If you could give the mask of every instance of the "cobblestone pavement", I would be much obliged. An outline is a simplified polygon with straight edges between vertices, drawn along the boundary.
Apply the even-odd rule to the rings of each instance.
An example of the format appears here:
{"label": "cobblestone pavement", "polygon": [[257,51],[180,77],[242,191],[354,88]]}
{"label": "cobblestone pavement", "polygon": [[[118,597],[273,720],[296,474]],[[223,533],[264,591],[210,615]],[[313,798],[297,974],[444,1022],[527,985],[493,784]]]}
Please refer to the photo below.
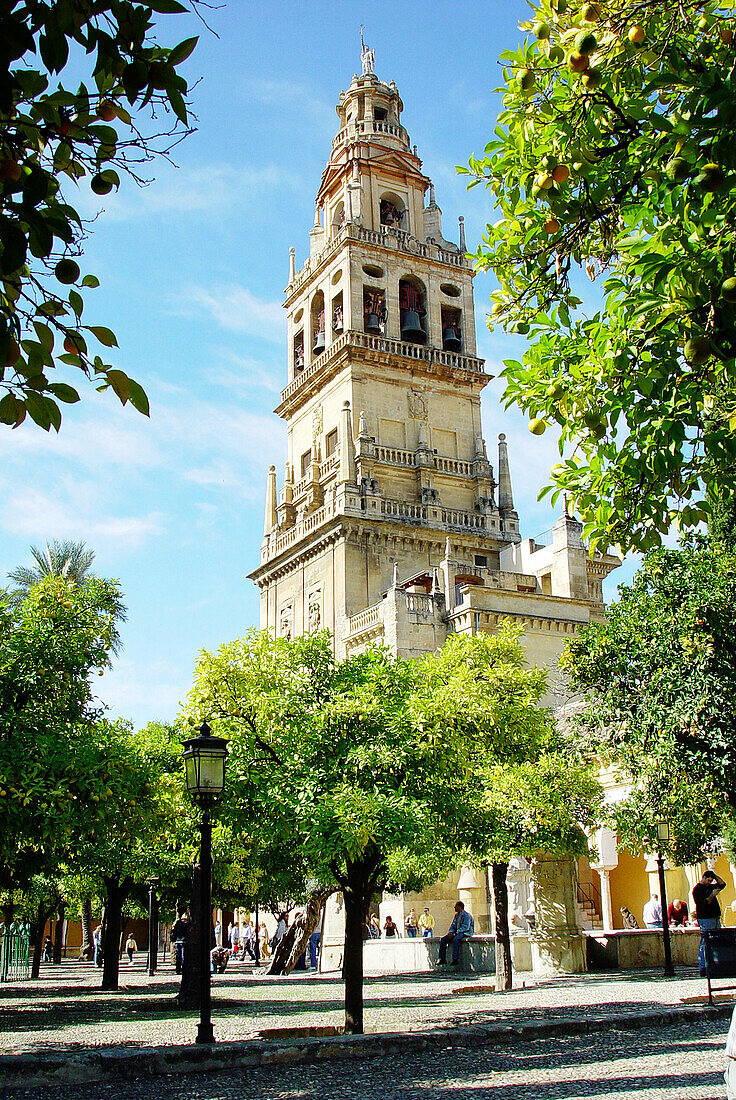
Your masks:
{"label": "cobblestone pavement", "polygon": [[51,1088],[0,1090],[1,1100],[293,1100],[455,1100],[456,1096],[472,1100],[596,1100],[720,1100],[726,1095],[723,1079],[723,1052],[727,1027],[724,1021],[704,1020],[695,1024],[624,1032],[613,1029],[603,1034],[521,1043],[512,1048],[478,1050],[454,1048],[438,1052],[416,1052],[329,1063],[247,1069],[234,1072],[186,1074],[103,1084],[78,1084]]}
{"label": "cobblestone pavement", "polygon": [[[592,1013],[635,1014],[658,1007],[703,1004],[706,983],[693,972],[683,971],[676,979],[663,980],[660,972],[596,974],[550,980],[534,985],[526,975],[516,976],[528,986],[508,994],[494,995],[491,975],[432,974],[365,980],[365,1022],[367,1032],[388,1032],[482,1024],[562,1020]],[[69,961],[59,967],[45,966],[40,981],[0,985],[0,1051],[7,1053],[79,1051],[92,1048],[192,1043],[197,1014],[177,1010],[172,1002],[179,980],[168,965],[149,980],[141,961],[133,968],[122,966],[118,993],[101,993],[99,970]],[[316,976],[305,972],[278,979],[256,974],[240,963],[213,979],[213,1017],[218,1041],[248,1039],[263,1030],[341,1024],[343,1020],[343,985],[337,976]]]}

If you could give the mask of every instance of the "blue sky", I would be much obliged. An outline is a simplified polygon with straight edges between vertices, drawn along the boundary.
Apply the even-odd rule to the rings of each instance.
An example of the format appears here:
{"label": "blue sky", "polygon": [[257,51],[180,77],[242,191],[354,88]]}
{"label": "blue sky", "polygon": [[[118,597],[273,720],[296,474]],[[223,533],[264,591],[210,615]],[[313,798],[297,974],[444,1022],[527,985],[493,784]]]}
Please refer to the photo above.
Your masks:
{"label": "blue sky", "polygon": [[[28,547],[55,538],[77,538],[96,550],[96,571],[121,582],[128,610],[122,655],[97,688],[112,710],[137,722],[173,718],[189,684],[197,652],[237,636],[258,622],[258,594],[245,575],[259,561],[266,469],[272,461],[282,470],[287,430],[272,412],[285,381],[285,328],[281,301],[288,274],[288,249],[294,244],[299,268],[306,258],[316,192],[337,124],[334,103],[360,65],[360,23],[375,54],[377,76],[397,83],[405,106],[403,120],[435,185],[446,237],[457,240],[457,215],[465,215],[468,246],[476,245],[491,214],[488,196],[480,187],[468,193],[454,169],[489,141],[501,101],[492,91],[500,82],[499,52],[516,43],[529,8],[520,0],[489,0],[485,3],[279,3],[261,5],[232,0],[207,16],[217,38],[188,17],[170,18],[159,36],[168,44],[201,32],[201,41],[187,65],[198,129],[176,152],[177,168],[160,161],[152,168],[153,182],[141,190],[130,180],[96,207],[89,192],[80,190],[78,205],[88,216],[103,210],[91,229],[82,271],[96,273],[103,285],[87,297],[85,321],[113,327],[121,344],[114,361],[144,385],[151,401],[151,421],[93,391],[66,413],[58,438],[32,426],[0,431],[0,574],[29,561]],[[515,496],[525,538],[551,527],[555,514],[535,497],[557,452],[552,438],[532,438],[521,416],[501,410],[497,382],[484,391],[484,428],[491,452],[500,430],[508,435]],[[503,358],[523,353],[523,339],[488,332],[484,324],[492,277],[475,279],[479,350],[493,373]],[[625,567],[609,581],[608,598],[631,568]]]}

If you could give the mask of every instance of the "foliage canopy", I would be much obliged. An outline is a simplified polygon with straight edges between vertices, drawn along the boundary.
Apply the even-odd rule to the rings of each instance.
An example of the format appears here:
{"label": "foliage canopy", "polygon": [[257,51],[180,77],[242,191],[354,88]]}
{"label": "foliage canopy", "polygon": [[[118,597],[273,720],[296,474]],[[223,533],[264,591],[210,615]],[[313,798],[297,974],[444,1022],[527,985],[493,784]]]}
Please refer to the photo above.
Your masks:
{"label": "foliage canopy", "polygon": [[[492,270],[498,279],[491,319],[530,338],[522,361],[505,361],[506,399],[531,415],[530,429],[539,435],[550,421],[559,425],[561,462],[551,469],[552,500],[564,491],[583,516],[590,541],[648,551],[674,523],[693,529],[708,515],[712,498],[731,497],[736,456],[736,146],[736,79],[733,43],[734,0],[611,0],[598,4],[544,0],[534,5],[523,44],[504,53],[503,109],[491,142],[461,170],[491,189],[499,214],[475,254],[477,268]],[[581,270],[597,281],[602,303],[589,317],[581,311]]]}

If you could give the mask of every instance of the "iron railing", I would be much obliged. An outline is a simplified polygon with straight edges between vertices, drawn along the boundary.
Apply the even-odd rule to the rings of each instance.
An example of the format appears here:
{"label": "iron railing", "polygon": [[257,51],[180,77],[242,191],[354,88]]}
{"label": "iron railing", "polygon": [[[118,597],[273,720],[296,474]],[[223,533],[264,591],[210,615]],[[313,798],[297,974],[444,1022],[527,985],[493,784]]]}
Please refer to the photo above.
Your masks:
{"label": "iron railing", "polygon": [[30,924],[14,922],[8,925],[0,922],[0,982],[27,980],[29,976]]}

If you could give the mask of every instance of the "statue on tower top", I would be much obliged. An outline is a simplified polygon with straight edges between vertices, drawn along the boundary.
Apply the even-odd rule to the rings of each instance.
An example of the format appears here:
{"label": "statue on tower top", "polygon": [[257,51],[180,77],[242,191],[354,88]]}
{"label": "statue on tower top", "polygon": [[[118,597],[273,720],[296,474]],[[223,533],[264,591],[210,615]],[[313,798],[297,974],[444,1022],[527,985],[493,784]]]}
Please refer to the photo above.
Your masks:
{"label": "statue on tower top", "polygon": [[361,25],[361,51],[362,71],[363,75],[371,75],[375,74],[375,51],[371,49],[365,44],[363,35],[364,27],[365,26]]}

